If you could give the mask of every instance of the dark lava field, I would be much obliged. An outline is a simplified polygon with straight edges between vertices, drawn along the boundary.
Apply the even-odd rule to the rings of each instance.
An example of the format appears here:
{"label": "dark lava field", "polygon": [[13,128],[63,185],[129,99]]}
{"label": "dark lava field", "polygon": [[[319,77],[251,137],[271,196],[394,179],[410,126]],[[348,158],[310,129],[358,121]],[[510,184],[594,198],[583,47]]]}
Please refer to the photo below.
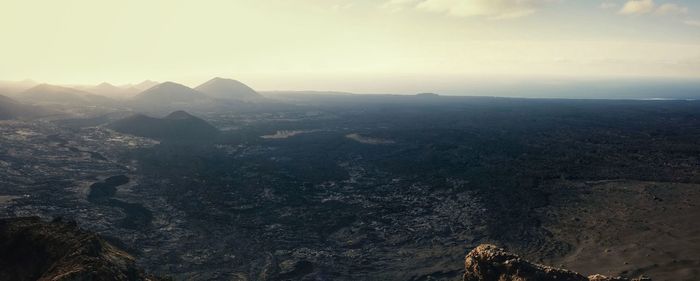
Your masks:
{"label": "dark lava field", "polygon": [[[584,271],[604,268],[613,274],[660,277],[681,276],[675,280],[698,280],[698,229],[681,227],[700,217],[700,194],[700,101],[577,100],[420,96],[296,95],[281,102],[217,111],[187,111],[221,130],[218,134],[187,138],[138,136],[114,131],[107,124],[117,117],[107,116],[65,120],[0,121],[0,217],[39,215],[47,219],[62,217],[103,235],[107,240],[128,250],[147,271],[179,280],[460,280],[465,254],[480,243],[491,243],[506,247],[531,259]],[[584,264],[600,253],[605,264]],[[649,264],[641,253],[662,257]]]}

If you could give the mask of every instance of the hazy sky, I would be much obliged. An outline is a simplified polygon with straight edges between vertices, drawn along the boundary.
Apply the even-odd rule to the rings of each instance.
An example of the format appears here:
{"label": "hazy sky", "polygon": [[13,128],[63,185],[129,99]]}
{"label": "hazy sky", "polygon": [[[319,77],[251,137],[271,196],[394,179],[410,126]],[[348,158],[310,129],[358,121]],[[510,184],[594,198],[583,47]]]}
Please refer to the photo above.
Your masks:
{"label": "hazy sky", "polygon": [[686,78],[700,78],[700,0],[355,0],[206,0],[190,1],[168,0],[44,0],[0,0],[0,80],[18,80],[27,78],[54,83],[138,82],[145,79],[180,81],[193,86],[212,76],[232,77],[243,81],[258,89],[325,89],[355,91],[389,91],[423,79],[429,84],[477,77],[565,76],[584,77],[648,76]]}

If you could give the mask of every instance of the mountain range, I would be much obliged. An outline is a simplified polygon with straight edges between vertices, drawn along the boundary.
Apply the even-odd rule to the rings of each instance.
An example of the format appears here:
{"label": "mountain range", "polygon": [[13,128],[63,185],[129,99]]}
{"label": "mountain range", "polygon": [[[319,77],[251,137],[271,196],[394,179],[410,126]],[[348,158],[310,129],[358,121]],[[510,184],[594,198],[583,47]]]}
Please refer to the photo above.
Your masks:
{"label": "mountain range", "polygon": [[88,92],[72,88],[47,84],[39,84],[16,95],[16,97],[22,101],[38,104],[57,104],[80,105],[106,105],[114,102],[113,100],[104,96],[98,95]]}
{"label": "mountain range", "polygon": [[[60,109],[70,114],[71,108],[76,106],[91,110],[97,114],[105,109],[118,110],[132,110],[140,112],[152,112],[163,113],[181,109],[197,111],[238,107],[248,107],[250,103],[264,102],[265,98],[247,85],[236,80],[216,77],[194,88],[170,81],[161,83],[147,80],[135,85],[130,84],[118,86],[106,82],[92,86],[80,85],[66,86],[47,84],[36,84],[32,81],[10,82],[0,84],[0,95],[4,95],[21,103],[34,105],[49,106],[58,105]],[[7,105],[11,104],[8,99],[2,102]],[[19,91],[23,87],[32,86],[30,88]]]}
{"label": "mountain range", "polygon": [[95,86],[86,86],[82,85],[73,87],[75,88],[84,91],[108,97],[115,99],[123,99],[132,97],[144,90],[131,85],[120,86],[116,86],[106,82],[100,84]]}

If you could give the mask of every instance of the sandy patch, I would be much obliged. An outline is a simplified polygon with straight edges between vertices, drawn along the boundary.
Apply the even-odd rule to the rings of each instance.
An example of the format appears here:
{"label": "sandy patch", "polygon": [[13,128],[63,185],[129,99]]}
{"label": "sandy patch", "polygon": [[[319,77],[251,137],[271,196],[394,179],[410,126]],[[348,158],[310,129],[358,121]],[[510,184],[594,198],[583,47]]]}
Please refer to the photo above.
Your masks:
{"label": "sandy patch", "polygon": [[5,195],[0,195],[0,204],[5,204],[9,203],[13,200],[21,197],[17,196]]}
{"label": "sandy patch", "polygon": [[385,139],[363,136],[357,133],[354,133],[346,135],[346,138],[365,144],[371,144],[375,145],[386,144],[391,144],[395,143],[394,141]]}
{"label": "sandy patch", "polygon": [[607,275],[620,275],[635,277],[643,274],[649,276],[654,280],[700,280],[700,208],[700,185],[690,184],[639,182],[622,181],[616,182],[562,184],[560,192],[554,191],[551,198],[552,205],[544,210],[542,216],[544,226],[552,232],[554,239],[566,242],[573,246],[574,250],[564,257],[546,259],[547,264],[563,267],[586,274],[599,273]]}
{"label": "sandy patch", "polygon": [[317,130],[281,130],[279,131],[278,131],[274,134],[261,136],[261,138],[266,139],[284,139],[295,136],[301,134],[314,132]]}

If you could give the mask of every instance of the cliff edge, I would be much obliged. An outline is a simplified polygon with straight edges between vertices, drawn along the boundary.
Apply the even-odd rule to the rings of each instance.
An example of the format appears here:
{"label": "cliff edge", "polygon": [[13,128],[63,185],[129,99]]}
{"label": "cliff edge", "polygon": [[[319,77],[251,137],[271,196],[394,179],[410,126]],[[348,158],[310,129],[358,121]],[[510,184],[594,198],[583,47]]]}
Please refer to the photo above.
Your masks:
{"label": "cliff edge", "polygon": [[52,222],[45,222],[37,217],[0,219],[0,280],[22,281],[26,280],[53,281],[81,280],[102,281],[133,281],[140,280],[155,281],[160,279],[146,274],[135,266],[133,257],[127,253],[110,244],[95,234],[82,230],[74,223],[66,223],[56,219]]}

